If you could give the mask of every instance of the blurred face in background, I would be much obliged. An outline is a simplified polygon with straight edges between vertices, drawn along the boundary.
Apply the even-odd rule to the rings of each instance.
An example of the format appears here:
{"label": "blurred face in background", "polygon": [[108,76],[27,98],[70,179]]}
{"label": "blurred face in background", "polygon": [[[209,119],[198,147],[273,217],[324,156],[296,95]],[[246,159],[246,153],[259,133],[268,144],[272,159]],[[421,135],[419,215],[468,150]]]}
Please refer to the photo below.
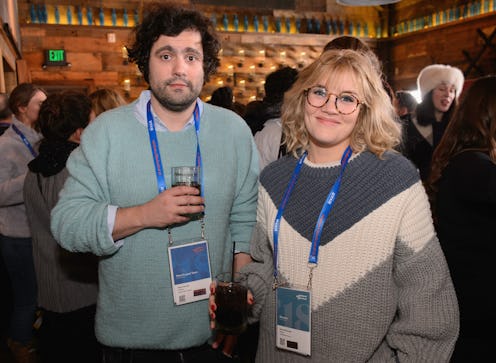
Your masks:
{"label": "blurred face in background", "polygon": [[45,93],[39,90],[38,89],[28,103],[27,106],[23,106],[19,107],[19,113],[18,118],[23,122],[31,126],[34,125],[38,118],[39,113],[41,105],[47,97]]}
{"label": "blurred face in background", "polygon": [[432,100],[435,108],[437,112],[443,113],[448,111],[456,96],[456,89],[455,85],[451,84],[442,83],[433,89],[432,96]]}

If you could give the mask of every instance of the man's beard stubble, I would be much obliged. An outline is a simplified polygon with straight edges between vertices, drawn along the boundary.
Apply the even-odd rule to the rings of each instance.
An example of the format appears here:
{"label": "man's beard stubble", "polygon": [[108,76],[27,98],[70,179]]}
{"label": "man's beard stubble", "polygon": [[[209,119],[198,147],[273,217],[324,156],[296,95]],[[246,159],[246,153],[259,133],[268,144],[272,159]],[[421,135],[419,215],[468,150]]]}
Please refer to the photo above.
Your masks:
{"label": "man's beard stubble", "polygon": [[181,97],[181,93],[177,92],[178,98],[169,96],[166,91],[166,87],[170,84],[178,81],[178,79],[175,79],[165,82],[164,86],[158,88],[158,89],[150,87],[151,92],[163,107],[171,111],[176,112],[181,112],[185,110],[193,104],[196,100],[200,94],[201,90],[195,90],[191,82],[181,79],[181,81],[185,83],[187,87],[191,92],[189,95],[186,94]]}

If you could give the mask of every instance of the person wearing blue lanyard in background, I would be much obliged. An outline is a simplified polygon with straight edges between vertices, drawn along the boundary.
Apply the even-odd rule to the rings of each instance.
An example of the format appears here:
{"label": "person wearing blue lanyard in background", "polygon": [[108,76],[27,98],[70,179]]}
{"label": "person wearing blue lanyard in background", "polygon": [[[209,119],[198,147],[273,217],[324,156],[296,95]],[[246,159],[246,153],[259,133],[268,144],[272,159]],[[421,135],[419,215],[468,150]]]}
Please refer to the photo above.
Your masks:
{"label": "person wearing blue lanyard in background", "polygon": [[7,344],[17,361],[33,361],[35,357],[35,349],[33,345],[33,324],[35,317],[37,289],[32,252],[32,246],[31,233],[27,219],[23,198],[23,186],[25,177],[28,171],[27,164],[37,155],[38,143],[42,135],[35,129],[41,104],[47,97],[45,91],[31,83],[21,83],[11,93],[9,99],[9,106],[13,113],[12,124],[0,138],[0,154],[2,158],[0,165],[0,248],[12,289],[13,308],[8,329],[8,339]]}
{"label": "person wearing blue lanyard in background", "polygon": [[[198,97],[204,84],[219,65],[220,44],[209,20],[196,11],[165,4],[154,4],[144,12],[145,16],[134,32],[134,42],[128,49],[129,56],[138,66],[149,86],[136,101],[101,114],[85,130],[79,148],[72,153],[67,162],[69,175],[51,216],[51,231],[62,246],[71,251],[91,252],[101,257],[99,264],[99,292],[96,317],[96,337],[103,346],[104,362],[200,362],[230,359],[206,343],[212,338],[208,312],[208,289],[212,276],[231,269],[233,240],[236,244],[236,268],[249,261],[249,243],[256,216],[258,177],[258,155],[249,129],[243,119],[231,111],[204,103]],[[173,256],[204,252],[207,245],[210,259],[210,274],[207,285],[179,296],[178,276],[172,267],[182,264]],[[171,166],[196,166],[201,170],[201,192],[194,187],[182,186],[171,187]],[[204,217],[192,220],[186,215],[202,213]],[[181,297],[192,300],[185,304]]]}
{"label": "person wearing blue lanyard in background", "polygon": [[253,319],[260,318],[260,333],[256,361],[265,363],[284,362],[448,362],[458,335],[459,322],[457,301],[447,264],[434,230],[427,197],[416,170],[412,163],[394,150],[400,139],[401,134],[390,99],[382,86],[381,77],[370,57],[355,50],[328,50],[301,72],[292,88],[286,93],[282,111],[282,123],[288,155],[267,166],[260,174],[257,220],[252,239],[251,255],[254,262],[243,267],[242,271],[250,273],[249,284],[254,296]]}

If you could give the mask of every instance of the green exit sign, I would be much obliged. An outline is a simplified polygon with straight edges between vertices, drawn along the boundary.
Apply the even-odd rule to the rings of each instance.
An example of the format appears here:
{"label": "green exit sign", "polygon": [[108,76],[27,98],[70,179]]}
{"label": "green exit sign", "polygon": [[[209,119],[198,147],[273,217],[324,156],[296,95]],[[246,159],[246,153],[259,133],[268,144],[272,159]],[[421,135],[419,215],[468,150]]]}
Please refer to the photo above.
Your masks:
{"label": "green exit sign", "polygon": [[45,50],[45,62],[43,65],[44,67],[49,66],[64,66],[68,65],[67,61],[66,60],[66,54],[64,49],[47,49],[49,50]]}
{"label": "green exit sign", "polygon": [[63,50],[49,50],[49,61],[52,62],[61,62],[65,61],[65,51]]}

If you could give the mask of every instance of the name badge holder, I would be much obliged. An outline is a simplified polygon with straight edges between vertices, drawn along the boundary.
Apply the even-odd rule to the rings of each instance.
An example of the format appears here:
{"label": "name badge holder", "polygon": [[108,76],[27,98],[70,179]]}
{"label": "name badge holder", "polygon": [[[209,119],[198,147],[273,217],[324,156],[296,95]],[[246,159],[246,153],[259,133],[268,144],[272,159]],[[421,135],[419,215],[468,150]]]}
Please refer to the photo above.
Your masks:
{"label": "name badge holder", "polygon": [[201,221],[202,235],[199,240],[174,246],[170,229],[170,227],[168,232],[169,238],[169,245],[168,250],[171,280],[174,302],[177,306],[209,298],[209,289],[212,278],[209,255],[208,243],[204,236],[204,222],[202,217]]}
{"label": "name badge holder", "polygon": [[281,349],[292,351],[307,356],[311,356],[311,295],[309,290],[305,289],[299,289],[279,286],[276,291],[276,299],[277,303],[276,314],[276,346]]}

